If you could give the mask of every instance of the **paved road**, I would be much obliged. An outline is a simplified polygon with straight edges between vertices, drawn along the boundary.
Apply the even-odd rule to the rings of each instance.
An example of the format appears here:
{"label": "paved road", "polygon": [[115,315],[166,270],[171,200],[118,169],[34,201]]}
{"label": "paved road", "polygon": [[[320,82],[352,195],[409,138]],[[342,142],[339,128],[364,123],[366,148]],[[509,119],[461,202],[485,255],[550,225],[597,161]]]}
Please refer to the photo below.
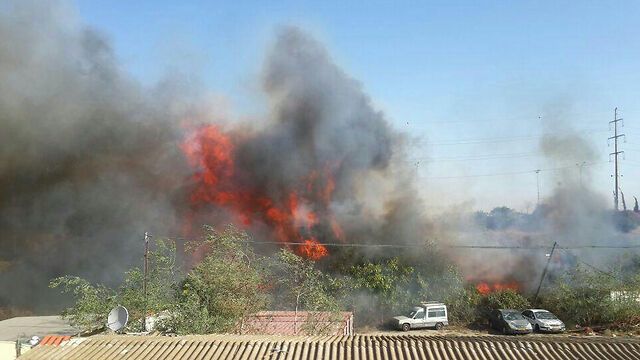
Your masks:
{"label": "paved road", "polygon": [[18,337],[25,338],[30,338],[34,335],[41,337],[48,335],[73,335],[79,332],[58,316],[31,316],[29,317],[16,317],[6,320],[0,321],[0,341],[16,341]]}

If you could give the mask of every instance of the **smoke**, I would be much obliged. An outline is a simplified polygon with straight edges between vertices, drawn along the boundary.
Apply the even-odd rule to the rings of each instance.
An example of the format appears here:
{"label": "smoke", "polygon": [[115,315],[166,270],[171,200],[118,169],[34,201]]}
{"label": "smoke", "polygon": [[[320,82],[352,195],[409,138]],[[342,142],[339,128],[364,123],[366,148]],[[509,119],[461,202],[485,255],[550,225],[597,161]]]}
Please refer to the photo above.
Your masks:
{"label": "smoke", "polygon": [[415,195],[413,176],[401,160],[404,149],[404,138],[391,130],[383,114],[376,109],[360,84],[342,71],[332,60],[323,46],[297,27],[282,27],[264,63],[262,79],[263,89],[269,105],[269,112],[264,125],[248,130],[248,125],[222,128],[217,125],[201,126],[183,146],[196,171],[191,200],[200,221],[222,222],[235,219],[252,227],[254,233],[286,243],[294,242],[314,246],[293,248],[301,254],[318,259],[326,255],[327,250],[315,244],[325,242],[389,243],[389,238],[398,243],[420,243],[427,225],[422,213],[422,205]]}
{"label": "smoke", "polygon": [[[72,10],[59,3],[12,1],[0,10],[0,234],[3,260],[11,260],[7,269],[0,271],[0,287],[14,290],[0,294],[0,305],[15,304],[42,309],[57,307],[46,287],[50,278],[67,274],[80,275],[94,281],[114,283],[126,268],[140,261],[142,233],[191,235],[201,224],[220,225],[233,222],[246,228],[259,240],[299,243],[292,249],[317,260],[336,250],[322,247],[322,243],[341,242],[368,244],[423,244],[427,239],[447,244],[506,245],[595,244],[612,238],[617,233],[606,211],[606,200],[591,189],[589,166],[584,166],[582,185],[575,167],[556,173],[556,189],[532,215],[502,210],[488,216],[509,218],[490,230],[473,215],[456,210],[440,219],[430,220],[416,188],[415,172],[406,165],[407,138],[391,129],[387,120],[358,83],[335,64],[323,46],[297,27],[281,27],[265,59],[261,80],[269,111],[258,122],[228,121],[223,109],[206,101],[198,89],[175,80],[164,81],[154,88],[144,88],[122,70],[106,37],[78,22]],[[546,260],[543,253],[453,250],[446,254],[470,277],[532,283]],[[563,166],[595,161],[595,151],[578,135],[544,137],[539,148],[551,160]],[[364,256],[393,256],[392,250],[361,249]],[[429,263],[449,261],[439,257]]]}
{"label": "smoke", "polygon": [[176,145],[180,138],[174,106],[181,100],[172,97],[169,84],[147,92],[120,69],[109,43],[101,34],[78,23],[70,9],[56,2],[14,1],[2,6],[0,13],[0,178],[0,242],[3,258],[13,260],[8,270],[0,273],[0,288],[13,290],[0,294],[0,303],[18,303],[24,306],[47,307],[51,301],[50,294],[40,297],[51,277],[63,274],[79,274],[95,280],[109,282],[120,276],[123,268],[139,258],[141,235],[152,226],[159,232],[171,229],[175,220],[174,196],[188,169]]}
{"label": "smoke", "polygon": [[[122,70],[106,37],[78,22],[72,10],[63,3],[13,1],[0,10],[0,220],[0,242],[3,258],[11,263],[0,275],[0,287],[14,289],[0,295],[0,305],[15,305],[46,310],[57,307],[57,301],[45,286],[52,277],[69,274],[86,277],[93,281],[116,283],[124,270],[140,260],[142,235],[146,231],[161,235],[190,231],[203,223],[217,225],[232,221],[247,227],[259,240],[327,241],[419,243],[428,226],[413,184],[413,173],[403,165],[404,141],[388,124],[358,83],[335,65],[322,45],[294,26],[280,29],[265,61],[262,78],[263,92],[270,110],[261,123],[219,122],[220,113],[199,97],[197,89],[186,87],[179,81],[164,81],[154,88],[144,88]],[[299,251],[311,257],[323,255],[318,244]]]}

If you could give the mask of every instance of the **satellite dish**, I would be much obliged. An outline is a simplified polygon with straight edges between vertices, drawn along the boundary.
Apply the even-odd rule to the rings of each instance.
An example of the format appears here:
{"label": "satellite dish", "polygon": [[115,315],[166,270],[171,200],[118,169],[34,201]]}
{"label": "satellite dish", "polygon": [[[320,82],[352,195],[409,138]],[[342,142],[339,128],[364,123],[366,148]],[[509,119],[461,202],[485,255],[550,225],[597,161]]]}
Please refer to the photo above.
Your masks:
{"label": "satellite dish", "polygon": [[127,309],[123,306],[119,305],[111,310],[108,316],[107,327],[114,331],[118,331],[122,329],[126,326],[128,319],[128,313]]}

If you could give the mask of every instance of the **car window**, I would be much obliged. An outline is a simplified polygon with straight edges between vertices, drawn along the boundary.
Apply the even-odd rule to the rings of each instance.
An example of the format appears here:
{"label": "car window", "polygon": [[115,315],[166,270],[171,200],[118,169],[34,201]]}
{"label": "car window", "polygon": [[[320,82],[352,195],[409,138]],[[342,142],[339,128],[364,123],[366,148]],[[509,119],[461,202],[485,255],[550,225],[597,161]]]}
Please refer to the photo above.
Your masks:
{"label": "car window", "polygon": [[509,312],[504,315],[505,320],[522,320],[524,319],[523,315],[517,312]]}
{"label": "car window", "polygon": [[527,310],[528,311],[524,311],[523,314],[525,316],[531,318],[533,318],[533,314],[532,312]]}
{"label": "car window", "polygon": [[428,317],[444,317],[445,315],[445,309],[443,308],[430,308],[428,311]]}
{"label": "car window", "polygon": [[547,311],[542,311],[534,313],[536,314],[536,318],[541,319],[549,320],[553,320],[557,319],[557,317],[551,313]]}
{"label": "car window", "polygon": [[425,317],[425,312],[423,310],[419,310],[416,315],[415,318],[418,319],[424,319]]}

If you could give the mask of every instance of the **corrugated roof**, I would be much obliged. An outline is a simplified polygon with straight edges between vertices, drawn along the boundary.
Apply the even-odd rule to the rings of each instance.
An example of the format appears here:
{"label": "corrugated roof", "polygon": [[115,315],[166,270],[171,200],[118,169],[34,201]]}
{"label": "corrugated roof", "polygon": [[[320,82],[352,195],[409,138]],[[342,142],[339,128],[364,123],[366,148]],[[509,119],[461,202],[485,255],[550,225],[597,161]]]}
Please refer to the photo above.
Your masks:
{"label": "corrugated roof", "polygon": [[292,337],[225,335],[169,337],[119,336],[98,336],[82,339],[73,339],[61,346],[38,346],[21,357],[22,360],[56,359],[132,359],[140,360],[161,359],[173,360],[181,359],[236,359],[240,360],[269,359],[273,360],[334,359],[362,360],[373,359],[445,359],[449,360],[498,359],[525,359],[529,360],[562,359],[585,359],[596,360],[619,359],[640,359],[640,341],[634,340],[592,338],[505,336],[436,336],[414,335],[384,336],[365,335],[320,337]]}
{"label": "corrugated roof", "polygon": [[263,311],[246,317],[240,327],[240,334],[282,335],[306,335],[307,333],[329,335],[353,335],[353,314],[350,312],[312,312],[302,311],[298,312],[292,311]]}

